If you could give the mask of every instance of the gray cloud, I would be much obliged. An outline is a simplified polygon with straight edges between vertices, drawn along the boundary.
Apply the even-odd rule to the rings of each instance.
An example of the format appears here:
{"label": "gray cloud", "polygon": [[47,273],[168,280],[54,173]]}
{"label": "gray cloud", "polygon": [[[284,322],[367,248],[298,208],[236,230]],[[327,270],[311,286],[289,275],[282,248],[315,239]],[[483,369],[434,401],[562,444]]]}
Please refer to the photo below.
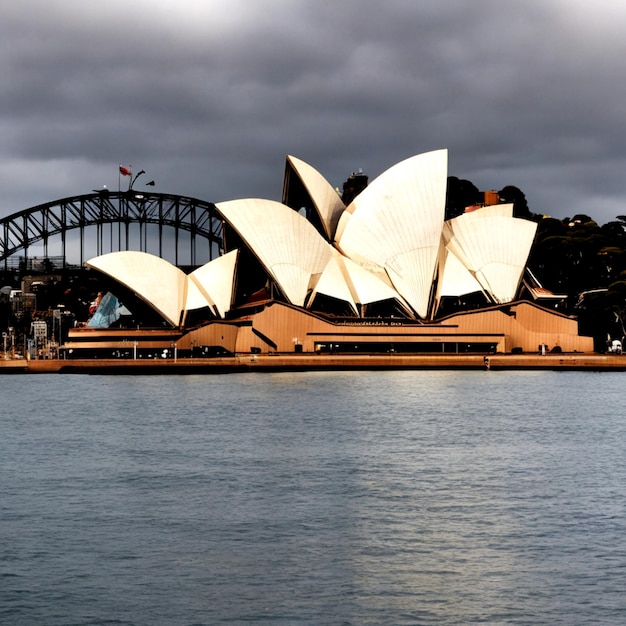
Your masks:
{"label": "gray cloud", "polygon": [[3,45],[0,66],[3,83],[0,112],[0,215],[105,185],[116,188],[118,162],[146,170],[160,191],[190,195],[213,201],[247,196],[280,197],[285,154],[292,153],[314,165],[336,186],[359,166],[373,177],[412,154],[442,147],[450,149],[450,174],[469,179],[482,189],[516,185],[526,193],[531,210],[561,217],[584,211],[603,223],[623,213],[621,184],[626,138],[623,116],[626,47],[620,29],[626,10],[602,0],[590,5],[579,0],[530,0],[522,4],[503,0],[389,0],[383,3],[370,0],[318,3],[310,1],[183,0],[175,5],[164,0],[111,1],[97,6],[70,0],[51,8],[45,0],[26,0],[5,10],[0,28]]}

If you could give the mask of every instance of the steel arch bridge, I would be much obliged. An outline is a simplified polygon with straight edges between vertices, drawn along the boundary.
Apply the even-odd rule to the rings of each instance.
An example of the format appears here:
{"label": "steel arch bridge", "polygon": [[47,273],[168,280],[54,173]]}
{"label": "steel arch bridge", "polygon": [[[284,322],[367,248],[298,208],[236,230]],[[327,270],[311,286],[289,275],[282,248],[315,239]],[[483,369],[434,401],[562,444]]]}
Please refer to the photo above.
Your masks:
{"label": "steel arch bridge", "polygon": [[175,238],[166,240],[174,247],[174,264],[179,265],[180,238],[183,233],[189,242],[188,257],[191,265],[197,265],[198,239],[207,245],[205,256],[210,260],[219,255],[219,250],[223,245],[222,220],[218,215],[214,204],[193,198],[167,194],[130,191],[116,192],[106,190],[95,193],[75,196],[39,205],[0,219],[0,269],[9,270],[9,260],[21,254],[22,260],[28,261],[29,250],[35,243],[43,246],[43,256],[47,258],[51,240],[60,248],[64,268],[66,264],[69,231],[78,231],[80,263],[81,267],[85,260],[86,230],[92,233],[95,227],[95,251],[89,253],[88,258],[110,251],[136,249],[148,251],[148,225],[154,225],[151,230],[156,230],[158,241],[158,255],[163,257],[165,234],[173,232]]}

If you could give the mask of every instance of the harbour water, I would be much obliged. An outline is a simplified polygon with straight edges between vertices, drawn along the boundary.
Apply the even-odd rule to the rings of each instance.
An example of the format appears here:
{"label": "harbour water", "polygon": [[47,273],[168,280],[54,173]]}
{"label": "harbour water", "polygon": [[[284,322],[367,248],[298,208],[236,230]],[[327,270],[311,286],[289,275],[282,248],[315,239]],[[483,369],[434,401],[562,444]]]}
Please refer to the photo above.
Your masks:
{"label": "harbour water", "polygon": [[225,376],[4,376],[0,383],[0,623],[17,626],[261,624],[353,625],[372,624],[626,624],[626,418],[624,412],[625,373],[453,371],[234,374]]}

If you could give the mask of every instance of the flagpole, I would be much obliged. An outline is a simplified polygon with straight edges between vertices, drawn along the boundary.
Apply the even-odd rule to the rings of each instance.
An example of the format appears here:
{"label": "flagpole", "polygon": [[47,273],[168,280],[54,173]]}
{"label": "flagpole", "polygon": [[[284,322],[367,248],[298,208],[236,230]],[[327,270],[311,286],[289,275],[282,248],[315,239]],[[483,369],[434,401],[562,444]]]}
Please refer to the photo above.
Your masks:
{"label": "flagpole", "polygon": [[121,192],[121,176],[129,176],[129,184],[128,191],[132,190],[132,164],[127,167],[120,164],[118,167],[118,192]]}
{"label": "flagpole", "polygon": [[118,224],[118,250],[120,251],[122,250],[121,239],[122,209],[121,200],[121,162],[118,166],[118,213],[119,217]]}

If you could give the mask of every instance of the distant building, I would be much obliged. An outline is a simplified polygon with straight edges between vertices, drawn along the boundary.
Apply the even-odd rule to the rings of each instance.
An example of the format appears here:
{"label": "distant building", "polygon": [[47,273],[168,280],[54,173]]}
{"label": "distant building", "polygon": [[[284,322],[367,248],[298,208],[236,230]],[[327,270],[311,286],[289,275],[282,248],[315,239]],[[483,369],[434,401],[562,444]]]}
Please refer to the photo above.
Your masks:
{"label": "distant building", "polygon": [[498,192],[494,190],[487,190],[483,192],[483,202],[485,206],[495,205],[500,203],[500,198]]}
{"label": "distant building", "polygon": [[32,293],[23,293],[22,290],[14,290],[11,294],[10,299],[12,311],[15,316],[19,318],[28,313],[32,313],[36,307],[36,296]]}
{"label": "distant building", "polygon": [[369,178],[359,169],[358,173],[353,172],[349,178],[343,183],[343,191],[341,199],[344,204],[347,205],[351,203],[353,199],[367,187]]}

